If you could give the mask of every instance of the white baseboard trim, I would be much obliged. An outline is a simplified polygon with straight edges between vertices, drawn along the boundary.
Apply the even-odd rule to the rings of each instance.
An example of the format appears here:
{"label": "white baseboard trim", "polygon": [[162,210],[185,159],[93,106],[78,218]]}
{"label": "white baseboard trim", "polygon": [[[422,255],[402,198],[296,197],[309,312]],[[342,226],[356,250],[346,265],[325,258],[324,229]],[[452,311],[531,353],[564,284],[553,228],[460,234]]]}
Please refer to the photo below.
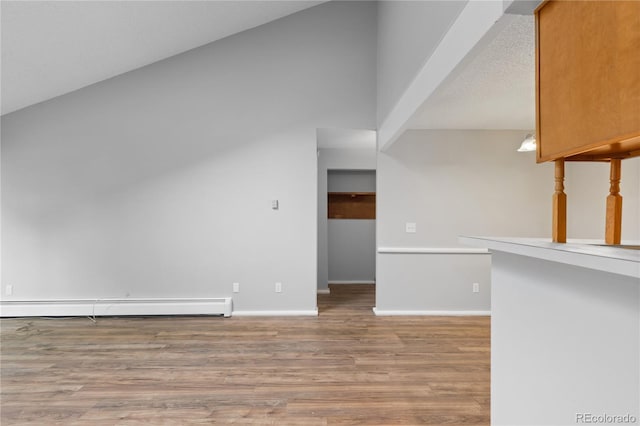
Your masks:
{"label": "white baseboard trim", "polygon": [[330,289],[328,288],[324,289],[319,289],[317,290],[317,294],[330,294]]}
{"label": "white baseboard trim", "polygon": [[377,283],[375,281],[367,280],[350,280],[348,281],[329,281],[328,284],[340,285],[341,284],[373,284]]}
{"label": "white baseboard trim", "polygon": [[223,315],[227,317],[231,316],[232,310],[232,298],[174,299],[109,299],[87,300],[53,300],[31,301],[1,301],[0,306],[0,317],[67,316],[120,316],[143,315]]}
{"label": "white baseboard trim", "polygon": [[491,316],[491,311],[477,310],[382,310],[375,307],[374,306],[373,311],[376,316]]}
{"label": "white baseboard trim", "polygon": [[317,309],[313,310],[273,310],[257,311],[253,311],[233,310],[233,316],[241,317],[270,316],[268,317],[281,316],[318,316],[318,310]]}

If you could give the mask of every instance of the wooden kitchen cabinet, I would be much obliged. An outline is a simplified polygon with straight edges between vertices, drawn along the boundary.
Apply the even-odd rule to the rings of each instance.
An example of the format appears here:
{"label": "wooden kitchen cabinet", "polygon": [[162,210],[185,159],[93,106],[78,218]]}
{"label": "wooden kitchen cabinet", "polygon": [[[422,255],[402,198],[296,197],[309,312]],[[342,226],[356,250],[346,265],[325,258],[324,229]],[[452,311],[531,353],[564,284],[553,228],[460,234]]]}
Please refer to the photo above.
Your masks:
{"label": "wooden kitchen cabinet", "polygon": [[553,241],[566,242],[566,196],[564,192],[564,161],[606,161],[611,163],[611,186],[606,205],[607,214],[605,241],[609,244],[620,244],[622,198],[619,193],[622,159],[640,156],[640,1],[581,1],[549,0],[542,3],[536,10],[536,116],[537,162],[555,161],[555,192],[553,198]]}
{"label": "wooden kitchen cabinet", "polygon": [[563,158],[567,160],[608,160],[612,158],[626,158],[640,155],[640,1],[555,1],[551,0],[542,4],[536,11],[537,105],[537,162],[543,162]]}

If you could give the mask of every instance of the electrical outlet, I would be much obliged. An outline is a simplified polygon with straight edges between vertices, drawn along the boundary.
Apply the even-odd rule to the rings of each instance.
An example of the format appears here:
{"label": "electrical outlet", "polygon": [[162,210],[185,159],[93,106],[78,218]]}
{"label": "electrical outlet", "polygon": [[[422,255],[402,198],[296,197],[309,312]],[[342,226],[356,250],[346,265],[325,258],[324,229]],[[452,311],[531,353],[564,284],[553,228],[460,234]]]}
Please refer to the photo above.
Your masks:
{"label": "electrical outlet", "polygon": [[474,293],[478,293],[480,291],[480,287],[479,283],[473,283],[472,288]]}
{"label": "electrical outlet", "polygon": [[240,287],[238,286],[240,286],[238,282],[234,282],[233,285],[233,292],[235,293],[239,293],[240,289]]}
{"label": "electrical outlet", "polygon": [[281,293],[282,291],[282,283],[278,282],[276,282],[275,285],[275,292],[277,293]]}
{"label": "electrical outlet", "polygon": [[7,296],[8,296],[12,295],[13,291],[13,286],[11,285],[6,285],[5,292]]}
{"label": "electrical outlet", "polygon": [[407,222],[406,224],[405,222],[405,232],[408,233],[416,233],[417,229],[416,223]]}

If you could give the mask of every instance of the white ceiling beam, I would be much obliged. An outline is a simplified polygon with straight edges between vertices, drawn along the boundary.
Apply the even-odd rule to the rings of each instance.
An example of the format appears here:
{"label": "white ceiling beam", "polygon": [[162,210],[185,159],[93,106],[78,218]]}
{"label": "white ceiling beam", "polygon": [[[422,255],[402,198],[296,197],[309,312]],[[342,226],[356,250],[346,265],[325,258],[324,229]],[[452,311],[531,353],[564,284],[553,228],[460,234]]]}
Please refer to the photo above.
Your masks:
{"label": "white ceiling beam", "polygon": [[527,15],[533,15],[535,10],[542,2],[542,0],[503,0],[505,12],[506,14]]}

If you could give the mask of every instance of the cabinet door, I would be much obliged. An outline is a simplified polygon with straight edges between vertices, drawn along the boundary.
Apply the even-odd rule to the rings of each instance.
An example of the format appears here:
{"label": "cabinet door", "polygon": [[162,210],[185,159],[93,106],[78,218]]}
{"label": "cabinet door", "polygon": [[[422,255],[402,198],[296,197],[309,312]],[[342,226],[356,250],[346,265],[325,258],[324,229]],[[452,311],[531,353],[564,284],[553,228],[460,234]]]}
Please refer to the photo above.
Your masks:
{"label": "cabinet door", "polygon": [[640,155],[640,1],[550,1],[545,3],[536,11],[537,115],[538,162],[579,155],[586,159],[606,159],[619,153],[621,157]]}

